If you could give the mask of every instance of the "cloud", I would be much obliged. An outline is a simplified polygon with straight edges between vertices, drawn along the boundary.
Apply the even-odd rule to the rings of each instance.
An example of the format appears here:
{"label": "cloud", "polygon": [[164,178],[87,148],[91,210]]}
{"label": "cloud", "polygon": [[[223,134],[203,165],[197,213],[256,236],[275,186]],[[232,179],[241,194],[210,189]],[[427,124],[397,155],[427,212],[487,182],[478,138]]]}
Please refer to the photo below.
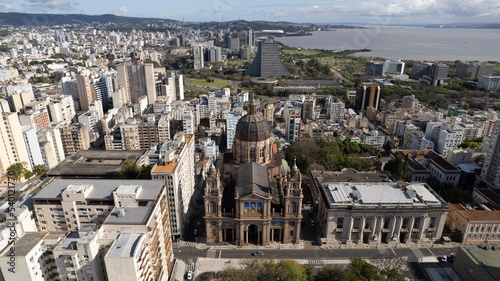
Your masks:
{"label": "cloud", "polygon": [[384,0],[369,0],[365,1],[338,1],[334,4],[327,4],[311,1],[309,5],[305,7],[301,7],[284,9],[278,9],[264,8],[254,11],[253,15],[258,16],[258,14],[265,15],[266,18],[271,19],[278,20],[286,18],[302,19],[306,20],[324,18],[329,19],[337,17],[342,17],[345,21],[349,21],[349,17],[355,16],[359,17],[374,16],[407,17],[411,17],[418,20],[420,16],[439,18],[470,17],[478,17],[495,16],[500,15],[500,1],[496,0],[394,0],[390,1]]}
{"label": "cloud", "polygon": [[75,8],[75,4],[68,0],[27,0],[28,5],[37,7],[42,8],[50,9],[65,10],[72,10]]}
{"label": "cloud", "polygon": [[126,15],[130,15],[130,13],[126,6],[123,6],[119,7],[119,8],[115,10],[114,14],[117,15],[125,16]]}

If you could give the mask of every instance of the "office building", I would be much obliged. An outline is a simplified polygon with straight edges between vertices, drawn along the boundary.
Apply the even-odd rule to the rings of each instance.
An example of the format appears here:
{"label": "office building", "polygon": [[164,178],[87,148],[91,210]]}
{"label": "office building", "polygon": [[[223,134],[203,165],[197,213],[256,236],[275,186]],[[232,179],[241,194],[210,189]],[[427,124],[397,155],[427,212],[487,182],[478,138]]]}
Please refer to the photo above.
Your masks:
{"label": "office building", "polygon": [[189,203],[194,192],[195,182],[195,174],[194,136],[181,133],[177,133],[173,139],[164,144],[165,149],[159,157],[159,163],[155,164],[151,171],[151,175],[153,179],[157,179],[164,181],[167,188],[167,199],[169,208],[171,231],[172,236],[177,237],[182,237],[187,221],[189,209]]}
{"label": "office building", "polygon": [[430,63],[422,63],[420,64],[413,64],[412,69],[411,76],[417,78],[422,78],[425,76],[430,76],[432,73],[432,64]]}
{"label": "office building", "polygon": [[[313,171],[311,173],[313,197],[318,208],[318,221],[321,231],[322,243],[335,245],[342,244],[375,245],[386,244],[397,246],[404,244],[415,244],[432,243],[441,238],[449,205],[427,185],[422,183],[386,182],[380,182],[382,175],[376,174],[371,176],[367,173],[360,173],[361,183],[355,180],[341,181],[342,176],[334,176],[342,172]],[[376,182],[370,182],[366,179],[375,178]]]}
{"label": "office building", "polygon": [[229,40],[229,49],[233,51],[239,51],[240,47],[240,40],[238,35],[236,34],[234,35],[232,35]]}
{"label": "office building", "polygon": [[445,64],[439,63],[437,64],[433,64],[432,67],[432,75],[431,73],[432,79],[432,85],[441,85],[445,82],[443,81],[448,78],[449,65]]}
{"label": "office building", "polygon": [[300,139],[300,130],[301,120],[300,115],[296,114],[290,113],[289,109],[285,108],[283,110],[283,118],[285,121],[285,131],[286,129],[285,135],[286,139],[290,144]]}
{"label": "office building", "polygon": [[488,63],[470,62],[464,62],[460,61],[457,66],[456,75],[460,78],[468,77],[473,78],[478,78],[484,75],[488,76],[493,75],[495,67],[495,65],[493,64]]}
{"label": "office building", "polygon": [[487,155],[486,155],[481,173],[481,178],[490,184],[495,188],[500,188],[500,122],[497,122],[494,128],[490,141],[488,145],[489,146]]}
{"label": "office building", "polygon": [[404,71],[405,63],[400,60],[386,60],[384,63],[384,74],[389,74],[402,75]]}
{"label": "office building", "polygon": [[479,89],[487,91],[495,90],[500,88],[500,76],[490,76],[482,75],[484,76],[480,76],[479,81],[478,79],[477,89]]}
{"label": "office building", "polygon": [[259,47],[256,55],[250,66],[244,73],[251,76],[267,77],[272,76],[277,77],[281,77],[285,75],[290,75],[288,71],[282,63],[279,51],[279,46],[278,42],[267,40],[259,42]]}
{"label": "office building", "polygon": [[378,84],[362,83],[357,91],[355,105],[355,110],[366,110],[367,107],[372,107],[377,110],[379,109],[380,95],[380,87]]}
{"label": "office building", "polygon": [[382,76],[384,73],[384,68],[385,64],[382,62],[370,61],[369,63],[368,61],[366,75],[371,76]]}
{"label": "office building", "polygon": [[154,75],[154,64],[137,61],[133,63],[125,63],[117,66],[117,70],[118,88],[123,87],[125,90],[125,99],[121,104],[126,104],[132,102],[136,102],[142,95],[147,95],[148,104],[154,104],[156,101],[155,80]]}

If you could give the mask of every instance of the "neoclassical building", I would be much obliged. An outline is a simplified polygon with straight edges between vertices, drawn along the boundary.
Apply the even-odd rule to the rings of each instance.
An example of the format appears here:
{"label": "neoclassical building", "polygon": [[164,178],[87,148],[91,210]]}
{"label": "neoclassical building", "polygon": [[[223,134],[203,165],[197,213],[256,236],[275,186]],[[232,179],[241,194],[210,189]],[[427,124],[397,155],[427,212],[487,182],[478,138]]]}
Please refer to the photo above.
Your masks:
{"label": "neoclassical building", "polygon": [[227,242],[242,246],[251,244],[258,245],[268,245],[272,243],[300,243],[301,210],[302,198],[301,175],[299,170],[295,164],[290,171],[282,167],[282,159],[273,144],[270,131],[267,122],[257,111],[257,104],[253,100],[250,105],[250,113],[241,118],[238,123],[231,158],[224,163],[224,178],[212,165],[205,181],[205,190],[204,194],[205,206],[206,242],[211,243]]}

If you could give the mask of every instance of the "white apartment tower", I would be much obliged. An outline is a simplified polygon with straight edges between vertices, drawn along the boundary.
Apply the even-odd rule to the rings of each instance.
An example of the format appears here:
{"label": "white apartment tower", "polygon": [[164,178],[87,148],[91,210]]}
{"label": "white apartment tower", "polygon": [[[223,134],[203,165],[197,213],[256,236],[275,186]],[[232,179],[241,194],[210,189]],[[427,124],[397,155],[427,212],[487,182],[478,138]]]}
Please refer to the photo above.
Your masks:
{"label": "white apartment tower", "polygon": [[493,133],[491,139],[489,143],[489,149],[485,159],[483,167],[481,173],[481,177],[487,182],[493,185],[494,188],[500,188],[500,122],[497,122],[494,128]]}
{"label": "white apartment tower", "polygon": [[188,211],[189,203],[194,192],[195,182],[195,164],[194,135],[186,135],[182,133],[177,133],[174,137],[172,141],[168,143],[169,150],[165,152],[163,159],[160,164],[156,164],[151,171],[152,179],[159,179],[164,180],[167,188],[167,196],[169,203],[169,210],[171,225],[171,230],[172,236],[182,236],[188,216]]}
{"label": "white apartment tower", "polygon": [[1,113],[0,128],[0,177],[1,179],[0,186],[7,186],[6,169],[13,164],[25,162],[27,164],[27,168],[31,169],[31,163],[24,139],[20,123],[18,118],[17,113]]}

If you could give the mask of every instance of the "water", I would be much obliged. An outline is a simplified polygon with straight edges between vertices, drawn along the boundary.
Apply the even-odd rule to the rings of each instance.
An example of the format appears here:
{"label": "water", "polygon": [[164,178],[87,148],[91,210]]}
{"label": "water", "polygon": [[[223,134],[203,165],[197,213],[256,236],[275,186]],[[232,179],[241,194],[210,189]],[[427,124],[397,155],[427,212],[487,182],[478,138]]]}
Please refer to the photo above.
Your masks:
{"label": "water", "polygon": [[473,60],[486,61],[500,61],[500,29],[477,29],[443,28],[397,27],[373,26],[367,29],[341,29],[334,31],[323,31],[313,32],[311,36],[289,37],[279,37],[275,40],[292,47],[301,47],[307,49],[328,49],[332,50],[361,49],[370,49],[371,52],[356,53],[355,56],[380,57],[391,59],[403,59],[437,61]]}

